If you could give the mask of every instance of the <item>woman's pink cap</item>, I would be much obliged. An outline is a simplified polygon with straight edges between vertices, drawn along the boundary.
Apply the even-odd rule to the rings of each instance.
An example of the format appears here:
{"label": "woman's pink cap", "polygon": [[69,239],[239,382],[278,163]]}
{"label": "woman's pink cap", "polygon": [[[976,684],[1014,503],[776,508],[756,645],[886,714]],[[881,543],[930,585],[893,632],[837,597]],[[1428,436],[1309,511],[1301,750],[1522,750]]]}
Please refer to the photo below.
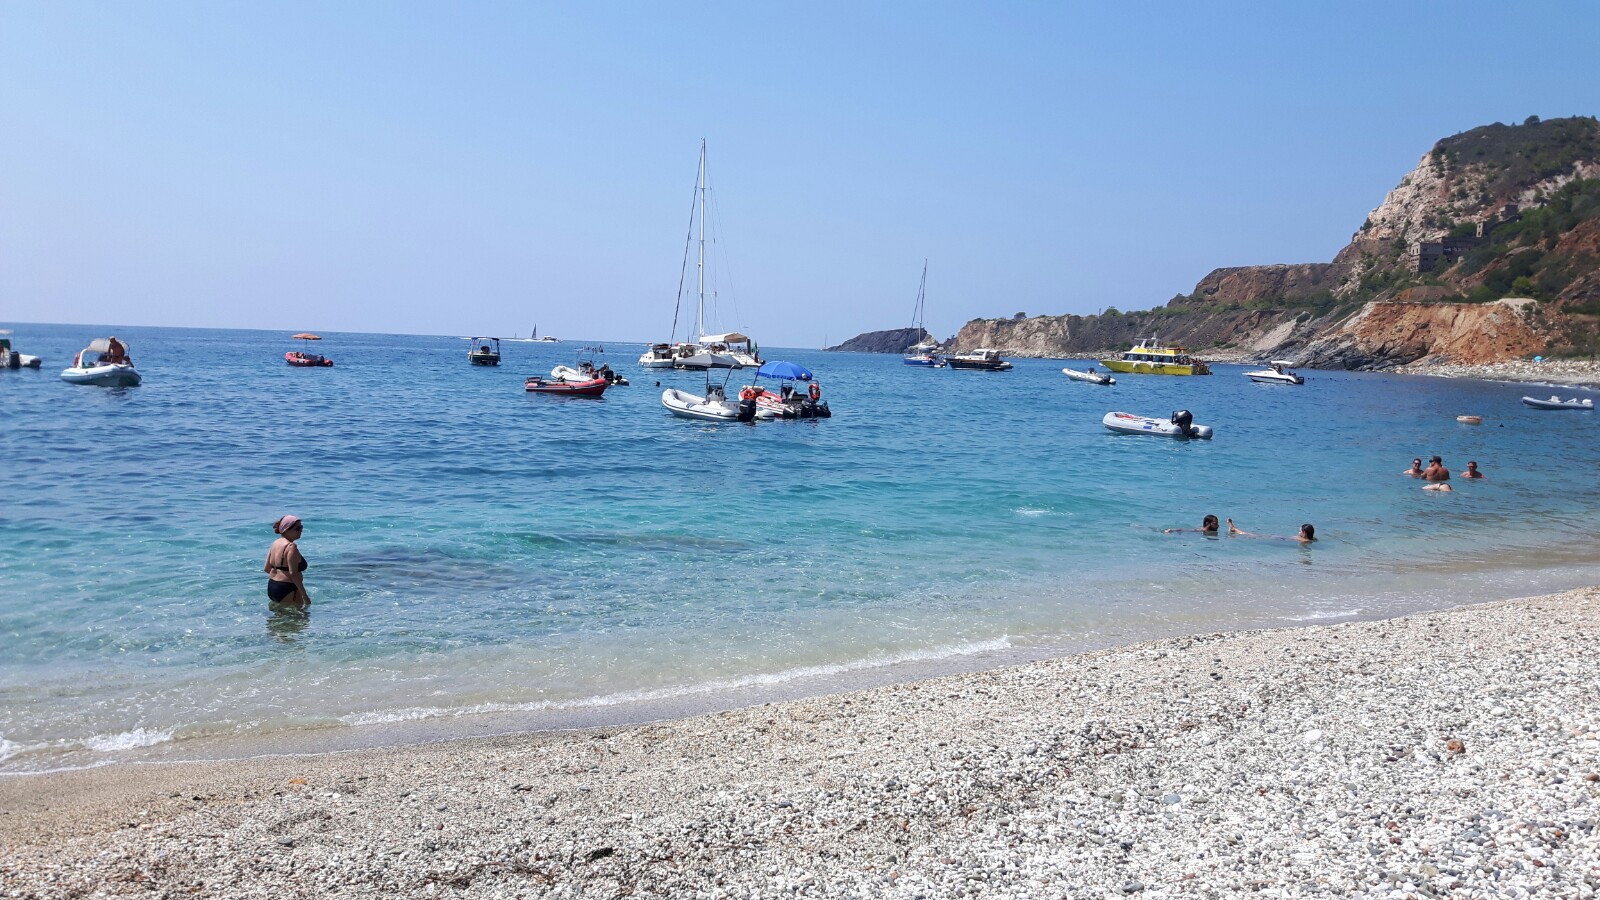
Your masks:
{"label": "woman's pink cap", "polygon": [[292,515],[284,515],[275,523],[274,528],[275,533],[283,534],[300,524],[301,521],[299,517]]}

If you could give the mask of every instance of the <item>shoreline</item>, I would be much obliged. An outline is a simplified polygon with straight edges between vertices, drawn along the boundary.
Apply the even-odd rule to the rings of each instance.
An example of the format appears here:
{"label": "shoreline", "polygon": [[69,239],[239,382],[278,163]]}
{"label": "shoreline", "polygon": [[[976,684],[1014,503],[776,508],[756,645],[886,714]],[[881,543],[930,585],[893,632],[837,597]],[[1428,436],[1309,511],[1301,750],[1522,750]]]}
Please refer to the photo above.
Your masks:
{"label": "shoreline", "polygon": [[109,767],[0,779],[0,888],[32,897],[196,889],[205,894],[487,895],[502,891],[571,896],[747,894],[953,896],[978,887],[992,897],[1072,892],[1229,894],[1275,886],[1286,893],[1511,892],[1515,888],[1588,896],[1600,882],[1600,587],[1381,620],[1169,638],[976,672],[634,726],[517,735],[324,755]]}

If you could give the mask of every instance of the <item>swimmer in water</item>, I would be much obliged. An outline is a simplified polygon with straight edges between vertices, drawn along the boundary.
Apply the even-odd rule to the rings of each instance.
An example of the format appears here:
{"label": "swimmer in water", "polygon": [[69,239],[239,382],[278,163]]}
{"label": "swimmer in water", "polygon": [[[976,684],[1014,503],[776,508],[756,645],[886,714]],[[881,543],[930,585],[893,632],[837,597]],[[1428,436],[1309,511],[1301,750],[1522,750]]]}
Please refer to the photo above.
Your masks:
{"label": "swimmer in water", "polygon": [[1410,469],[1404,471],[1400,474],[1413,477],[1421,477],[1424,473],[1421,458],[1415,458]]}
{"label": "swimmer in water", "polygon": [[1472,479],[1477,479],[1486,478],[1478,468],[1476,461],[1469,461],[1466,465],[1465,470],[1461,473],[1463,478]]}
{"label": "swimmer in water", "polygon": [[1230,536],[1251,537],[1264,537],[1276,540],[1294,540],[1306,545],[1316,541],[1314,525],[1308,523],[1302,524],[1296,536],[1292,538],[1268,535],[1259,535],[1238,529],[1231,517],[1228,522]]}
{"label": "swimmer in water", "polygon": [[1174,533],[1196,532],[1212,536],[1218,535],[1220,529],[1219,520],[1215,515],[1208,514],[1203,517],[1202,526],[1200,529],[1164,529],[1163,533],[1169,534]]}
{"label": "swimmer in water", "polygon": [[1450,471],[1443,465],[1441,457],[1436,455],[1431,458],[1429,465],[1423,473],[1424,480],[1431,482],[1447,482],[1450,478]]}
{"label": "swimmer in water", "polygon": [[1440,481],[1423,486],[1422,490],[1427,491],[1453,492],[1453,488],[1448,482]]}

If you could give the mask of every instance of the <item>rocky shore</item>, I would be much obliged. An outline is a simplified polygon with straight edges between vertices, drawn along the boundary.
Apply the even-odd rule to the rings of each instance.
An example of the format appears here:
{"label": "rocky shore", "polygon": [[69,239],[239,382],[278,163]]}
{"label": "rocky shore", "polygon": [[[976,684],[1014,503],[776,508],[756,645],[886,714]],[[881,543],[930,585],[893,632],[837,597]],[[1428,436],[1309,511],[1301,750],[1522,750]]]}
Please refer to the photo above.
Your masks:
{"label": "rocky shore", "polygon": [[10,897],[157,896],[272,897],[1236,897],[1595,897],[1600,874],[1600,588],[1390,620],[1169,639],[991,671],[615,730],[523,736],[337,755],[104,769],[0,780],[0,894]]}
{"label": "rocky shore", "polygon": [[1424,363],[1401,367],[1393,370],[1400,373],[1488,380],[1600,386],[1600,360],[1563,359],[1542,361],[1537,363],[1530,360],[1515,360],[1488,364],[1472,365]]}

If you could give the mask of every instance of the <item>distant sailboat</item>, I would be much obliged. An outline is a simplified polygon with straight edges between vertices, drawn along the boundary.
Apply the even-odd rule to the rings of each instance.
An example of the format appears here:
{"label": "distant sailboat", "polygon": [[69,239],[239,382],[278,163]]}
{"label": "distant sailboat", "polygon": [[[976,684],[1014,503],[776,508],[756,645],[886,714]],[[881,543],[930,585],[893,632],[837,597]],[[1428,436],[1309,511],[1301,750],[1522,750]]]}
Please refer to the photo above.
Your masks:
{"label": "distant sailboat", "polygon": [[[910,366],[927,367],[942,367],[946,364],[937,354],[938,345],[930,336],[924,338],[917,344],[909,349],[909,353],[903,357],[903,363]],[[927,270],[927,260],[925,260],[915,306],[912,326],[918,334],[927,334],[924,324],[925,306],[925,294]]]}

